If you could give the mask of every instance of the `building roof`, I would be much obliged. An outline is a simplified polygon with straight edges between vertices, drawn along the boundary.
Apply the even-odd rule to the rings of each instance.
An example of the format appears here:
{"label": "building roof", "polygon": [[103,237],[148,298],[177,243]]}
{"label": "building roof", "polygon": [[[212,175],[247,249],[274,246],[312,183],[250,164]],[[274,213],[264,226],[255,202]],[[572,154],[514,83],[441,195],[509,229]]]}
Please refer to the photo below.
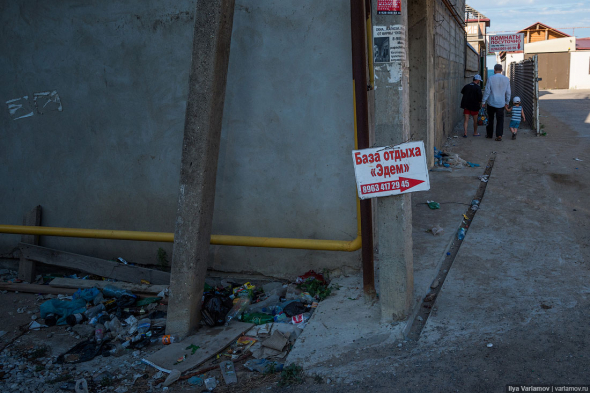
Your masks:
{"label": "building roof", "polygon": [[576,38],[576,50],[590,50],[590,38]]}
{"label": "building roof", "polygon": [[540,22],[537,22],[517,32],[520,33],[529,30],[548,29],[553,31],[564,36],[565,37],[571,37],[571,36],[558,30]]}
{"label": "building roof", "polygon": [[475,22],[485,22],[486,27],[490,27],[490,19],[478,11],[466,4],[465,7],[465,21],[466,23]]}

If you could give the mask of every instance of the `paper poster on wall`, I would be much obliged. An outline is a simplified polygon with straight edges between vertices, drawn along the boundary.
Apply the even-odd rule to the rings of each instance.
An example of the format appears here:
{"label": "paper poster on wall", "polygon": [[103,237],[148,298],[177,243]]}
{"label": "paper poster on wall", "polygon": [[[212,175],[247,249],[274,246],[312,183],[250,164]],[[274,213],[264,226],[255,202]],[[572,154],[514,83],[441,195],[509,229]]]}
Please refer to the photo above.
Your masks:
{"label": "paper poster on wall", "polygon": [[401,0],[377,0],[377,15],[401,15]]}
{"label": "paper poster on wall", "polygon": [[405,26],[401,25],[393,25],[389,26],[374,26],[373,37],[373,45],[374,63],[381,63],[402,62],[406,60]]}

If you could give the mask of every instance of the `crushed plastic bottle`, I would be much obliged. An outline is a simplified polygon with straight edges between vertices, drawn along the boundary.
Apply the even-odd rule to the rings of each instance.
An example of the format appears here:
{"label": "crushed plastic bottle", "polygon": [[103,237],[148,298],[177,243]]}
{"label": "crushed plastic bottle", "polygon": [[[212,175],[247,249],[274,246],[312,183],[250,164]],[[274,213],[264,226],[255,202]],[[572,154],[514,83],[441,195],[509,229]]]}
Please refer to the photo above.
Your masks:
{"label": "crushed plastic bottle", "polygon": [[216,379],[213,377],[205,379],[205,385],[207,389],[207,390],[212,391],[217,387]]}
{"label": "crushed plastic bottle", "polygon": [[457,239],[459,240],[463,240],[465,238],[465,234],[466,234],[465,228],[460,228],[457,234]]}
{"label": "crushed plastic bottle", "polygon": [[225,361],[221,363],[220,364],[220,369],[226,385],[229,385],[233,383],[237,383],[237,378],[233,362],[231,361]]}

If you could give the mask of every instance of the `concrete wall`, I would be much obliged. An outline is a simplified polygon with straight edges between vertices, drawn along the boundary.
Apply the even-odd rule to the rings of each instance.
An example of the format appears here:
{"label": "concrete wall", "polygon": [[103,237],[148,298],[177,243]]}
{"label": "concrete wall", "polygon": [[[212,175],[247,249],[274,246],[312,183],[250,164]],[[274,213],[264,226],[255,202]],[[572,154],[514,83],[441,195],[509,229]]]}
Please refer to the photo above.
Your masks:
{"label": "concrete wall", "polygon": [[570,53],[570,89],[590,89],[590,51],[578,51]]}
{"label": "concrete wall", "polygon": [[[43,206],[42,225],[49,226],[174,232],[180,160],[195,0],[170,3],[131,0],[95,2],[68,0],[56,3],[20,0],[6,3],[1,16],[0,59],[2,99],[24,107],[10,114],[7,105],[0,115],[0,180],[5,187],[0,196],[0,223],[21,224],[23,213],[38,204]],[[342,0],[325,4],[312,1],[273,1],[237,0],[236,6],[217,185],[214,225],[215,234],[351,240],[356,237],[355,185],[350,153],[354,146],[353,130],[349,2]],[[259,272],[279,276],[292,276],[310,269],[359,269],[359,253],[320,252],[211,246],[212,266],[218,270]],[[156,263],[156,249],[161,246],[171,252],[171,244],[41,237],[41,245],[104,258],[120,256],[139,263]],[[12,120],[28,113],[35,94],[57,90],[62,107],[39,96],[33,116]],[[0,235],[0,253],[9,251],[19,240],[19,236]]]}
{"label": "concrete wall", "polygon": [[[440,0],[436,0],[434,14],[435,22],[435,40],[434,44],[435,60],[435,101],[436,109],[434,146],[440,148],[457,123],[462,119],[462,111],[460,107],[461,96],[460,92],[462,88],[471,78],[465,78],[465,30],[455,22],[449,11]],[[461,14],[465,4],[464,0],[459,0],[453,5]]]}

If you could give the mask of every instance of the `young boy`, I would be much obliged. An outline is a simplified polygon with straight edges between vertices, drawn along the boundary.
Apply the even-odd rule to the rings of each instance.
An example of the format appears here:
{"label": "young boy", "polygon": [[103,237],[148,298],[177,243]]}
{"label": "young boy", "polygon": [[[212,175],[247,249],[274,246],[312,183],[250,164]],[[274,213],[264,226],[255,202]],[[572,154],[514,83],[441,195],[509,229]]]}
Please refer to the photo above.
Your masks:
{"label": "young boy", "polygon": [[515,140],[521,119],[526,122],[524,111],[523,113],[522,108],[520,105],[520,98],[517,96],[513,98],[513,104],[514,104],[512,108],[507,108],[507,111],[512,113],[510,124],[509,126],[512,133],[512,139]]}

